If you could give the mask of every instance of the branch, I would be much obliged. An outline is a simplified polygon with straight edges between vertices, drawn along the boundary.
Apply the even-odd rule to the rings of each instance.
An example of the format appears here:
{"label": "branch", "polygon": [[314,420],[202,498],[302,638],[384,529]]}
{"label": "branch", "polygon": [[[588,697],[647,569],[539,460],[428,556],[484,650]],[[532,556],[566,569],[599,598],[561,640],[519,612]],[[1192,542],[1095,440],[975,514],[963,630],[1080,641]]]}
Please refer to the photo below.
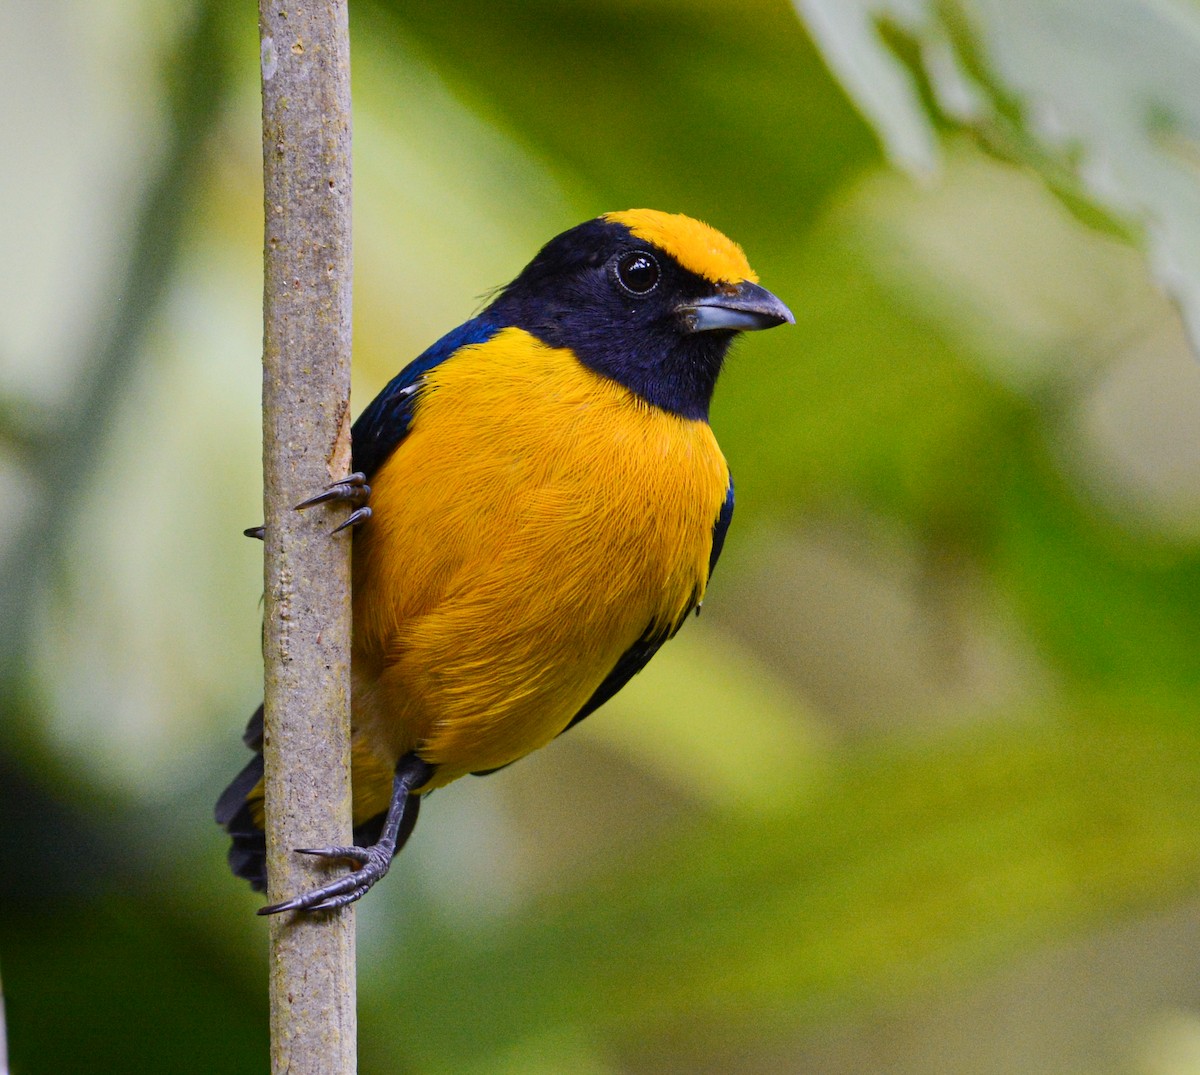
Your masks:
{"label": "branch", "polygon": [[[348,26],[345,0],[296,0],[281,11],[281,5],[260,0],[265,204],[264,394],[266,808],[270,899],[281,900],[328,879],[327,866],[293,849],[351,843],[349,752],[349,533],[329,536],[343,508],[295,512],[293,506],[350,470],[349,424],[351,271],[351,139]],[[345,1075],[355,1070],[356,1034],[353,908],[331,913],[281,916],[271,921],[271,1045],[273,1073]]]}

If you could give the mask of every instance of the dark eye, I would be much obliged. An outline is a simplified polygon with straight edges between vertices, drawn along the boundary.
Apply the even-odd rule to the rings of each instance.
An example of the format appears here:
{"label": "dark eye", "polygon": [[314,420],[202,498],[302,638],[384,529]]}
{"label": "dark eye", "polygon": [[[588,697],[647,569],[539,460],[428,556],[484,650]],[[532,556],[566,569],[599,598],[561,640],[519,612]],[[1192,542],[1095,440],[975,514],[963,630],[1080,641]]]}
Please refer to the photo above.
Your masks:
{"label": "dark eye", "polygon": [[644,295],[652,291],[659,282],[661,271],[657,260],[647,251],[633,251],[623,255],[616,264],[616,276],[621,286],[634,295]]}

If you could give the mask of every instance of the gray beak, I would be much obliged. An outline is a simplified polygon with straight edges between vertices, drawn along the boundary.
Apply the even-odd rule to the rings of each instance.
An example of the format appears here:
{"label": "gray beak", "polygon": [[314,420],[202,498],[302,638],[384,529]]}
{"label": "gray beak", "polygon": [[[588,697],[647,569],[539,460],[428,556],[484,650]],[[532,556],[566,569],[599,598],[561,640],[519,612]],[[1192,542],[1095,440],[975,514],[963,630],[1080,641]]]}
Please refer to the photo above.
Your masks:
{"label": "gray beak", "polygon": [[795,324],[793,314],[776,296],[759,285],[746,281],[721,293],[689,301],[679,306],[676,311],[681,317],[685,331],[692,333],[718,330],[735,332],[765,329],[784,324]]}

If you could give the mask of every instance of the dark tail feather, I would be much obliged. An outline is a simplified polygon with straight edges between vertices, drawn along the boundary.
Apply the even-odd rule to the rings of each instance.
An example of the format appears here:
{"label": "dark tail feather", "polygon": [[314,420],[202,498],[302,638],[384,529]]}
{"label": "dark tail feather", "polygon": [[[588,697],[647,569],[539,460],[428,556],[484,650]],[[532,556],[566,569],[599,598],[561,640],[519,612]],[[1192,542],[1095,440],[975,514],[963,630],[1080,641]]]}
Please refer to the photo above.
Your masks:
{"label": "dark tail feather", "polygon": [[254,822],[246,798],[263,777],[264,767],[262,748],[263,709],[261,705],[252,717],[243,738],[247,745],[257,753],[223,792],[217,802],[214,811],[216,822],[226,828],[233,841],[227,858],[234,874],[247,880],[256,891],[265,891],[267,883],[265,834]]}
{"label": "dark tail feather", "polygon": [[245,805],[246,798],[262,778],[264,770],[263,758],[261,754],[256,754],[223,792],[215,805],[214,816],[217,823],[226,827],[230,825]]}
{"label": "dark tail feather", "polygon": [[264,733],[264,707],[261,703],[250,719],[243,734],[243,741],[248,748],[258,753],[262,753]]}

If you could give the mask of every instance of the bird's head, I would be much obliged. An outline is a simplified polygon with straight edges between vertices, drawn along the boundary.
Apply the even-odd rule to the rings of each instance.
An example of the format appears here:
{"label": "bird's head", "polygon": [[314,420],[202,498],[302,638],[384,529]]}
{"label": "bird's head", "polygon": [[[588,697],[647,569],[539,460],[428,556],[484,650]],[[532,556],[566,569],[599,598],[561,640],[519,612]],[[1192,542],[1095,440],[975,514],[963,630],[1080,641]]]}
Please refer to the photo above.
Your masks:
{"label": "bird's head", "polygon": [[490,319],[522,328],[551,346],[570,348],[587,367],[622,384],[649,403],[688,418],[706,419],[713,389],[729,346],[736,333],[795,322],[787,307],[759,284],[740,247],[715,229],[686,216],[641,209],[607,214],[553,238],[489,308]]}

